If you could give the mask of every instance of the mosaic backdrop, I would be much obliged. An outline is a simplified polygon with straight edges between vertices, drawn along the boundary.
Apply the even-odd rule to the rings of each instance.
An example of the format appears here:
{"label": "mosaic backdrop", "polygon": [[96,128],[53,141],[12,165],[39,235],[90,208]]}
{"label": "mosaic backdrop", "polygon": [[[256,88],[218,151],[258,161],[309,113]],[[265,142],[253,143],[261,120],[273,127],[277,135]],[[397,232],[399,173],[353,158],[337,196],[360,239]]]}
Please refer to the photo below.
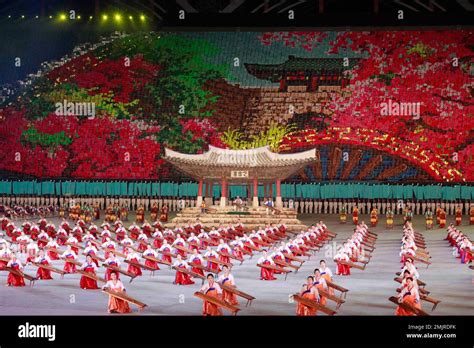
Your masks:
{"label": "mosaic backdrop", "polygon": [[165,147],[188,153],[205,152],[208,144],[235,149],[245,149],[267,145],[278,152],[295,152],[317,147],[319,159],[289,180],[298,181],[363,181],[419,183],[440,182],[473,182],[474,38],[471,31],[451,30],[446,31],[308,32],[278,32],[146,33],[120,34],[76,47],[67,56],[43,63],[36,74],[27,76],[5,96],[0,108],[0,169],[4,177],[37,178],[168,180],[183,177],[161,159]]}

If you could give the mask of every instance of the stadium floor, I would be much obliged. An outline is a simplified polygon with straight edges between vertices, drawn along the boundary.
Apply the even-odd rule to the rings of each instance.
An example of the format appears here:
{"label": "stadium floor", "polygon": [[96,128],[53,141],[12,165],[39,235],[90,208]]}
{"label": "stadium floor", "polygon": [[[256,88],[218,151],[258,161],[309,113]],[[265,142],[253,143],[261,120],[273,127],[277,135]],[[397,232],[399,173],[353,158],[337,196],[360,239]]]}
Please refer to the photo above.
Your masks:
{"label": "stadium floor", "polygon": [[[336,215],[302,215],[298,217],[307,225],[322,218],[330,230],[337,233],[336,238],[304,263],[297,273],[290,273],[286,281],[282,275],[277,275],[278,281],[259,281],[260,268],[255,265],[259,257],[255,255],[251,260],[247,256],[243,264],[234,266],[233,273],[238,288],[256,297],[251,306],[247,308],[240,298],[241,310],[238,315],[295,315],[296,304],[290,300],[290,295],[298,291],[308,275],[318,266],[321,259],[325,259],[331,269],[335,274],[335,264],[332,260],[333,248],[350,235],[353,228],[352,224],[340,225]],[[396,272],[400,271],[399,257],[401,234],[401,216],[395,219],[396,224],[392,230],[385,230],[385,219],[382,219],[377,227],[370,229],[379,235],[371,260],[365,270],[352,270],[352,276],[334,276],[334,282],[349,289],[346,300],[336,315],[394,315],[395,305],[388,301],[389,297],[395,295],[398,284],[393,280]],[[34,287],[15,288],[3,286],[6,282],[7,272],[0,272],[0,312],[4,315],[107,315],[107,306],[108,296],[99,290],[83,290],[79,288],[79,274],[65,275],[64,279],[60,279],[58,274],[53,274],[54,281],[37,281]],[[415,217],[414,224],[416,230],[424,234],[428,250],[433,259],[429,268],[419,263],[420,279],[427,283],[426,289],[431,292],[430,296],[442,301],[432,313],[430,303],[422,302],[422,308],[432,315],[474,315],[474,272],[453,256],[451,248],[444,239],[446,235],[446,229],[437,229],[425,231],[423,217]],[[129,283],[127,277],[122,277],[128,294],[149,305],[141,312],[132,304],[133,315],[201,315],[202,301],[192,295],[202,286],[200,279],[194,285],[184,286],[173,285],[175,271],[162,267],[152,278],[148,272]],[[460,229],[474,240],[474,225],[468,226],[466,216]],[[36,271],[36,267],[26,266],[26,272],[33,275]],[[63,261],[53,261],[54,266],[63,268]],[[58,224],[59,218],[52,218],[53,223]],[[334,308],[334,303],[329,301],[328,306]],[[98,274],[103,274],[105,269],[101,268]],[[448,217],[448,223],[454,218]]]}

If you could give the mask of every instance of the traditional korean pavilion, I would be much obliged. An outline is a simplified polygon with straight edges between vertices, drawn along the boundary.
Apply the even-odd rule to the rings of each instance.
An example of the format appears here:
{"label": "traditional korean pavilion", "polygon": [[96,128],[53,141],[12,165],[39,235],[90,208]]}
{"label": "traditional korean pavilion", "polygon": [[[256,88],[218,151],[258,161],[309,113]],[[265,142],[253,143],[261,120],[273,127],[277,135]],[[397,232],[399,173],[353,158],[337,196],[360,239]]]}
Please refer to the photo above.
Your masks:
{"label": "traditional korean pavilion", "polygon": [[206,194],[207,198],[212,190],[212,184],[221,183],[221,197],[220,206],[224,208],[227,204],[227,188],[229,184],[245,184],[253,186],[252,195],[254,208],[258,208],[258,188],[259,182],[269,186],[269,191],[275,182],[276,196],[275,207],[282,207],[281,186],[281,181],[299,171],[311,162],[316,161],[316,150],[314,149],[298,153],[282,154],[271,152],[268,146],[245,150],[230,150],[209,146],[209,150],[202,154],[186,154],[166,149],[164,158],[183,172],[199,181],[198,188],[197,206],[200,206],[203,200],[203,184],[206,183],[206,188],[210,188]]}
{"label": "traditional korean pavilion", "polygon": [[345,70],[350,70],[359,62],[360,58],[349,58],[346,60],[343,58],[301,58],[290,55],[285,63],[277,64],[253,64],[245,63],[246,71],[258,78],[281,84],[278,89],[282,92],[287,91],[288,86],[307,86],[307,91],[316,92],[319,86],[338,86],[345,87],[348,83],[349,79],[345,78],[343,74]]}

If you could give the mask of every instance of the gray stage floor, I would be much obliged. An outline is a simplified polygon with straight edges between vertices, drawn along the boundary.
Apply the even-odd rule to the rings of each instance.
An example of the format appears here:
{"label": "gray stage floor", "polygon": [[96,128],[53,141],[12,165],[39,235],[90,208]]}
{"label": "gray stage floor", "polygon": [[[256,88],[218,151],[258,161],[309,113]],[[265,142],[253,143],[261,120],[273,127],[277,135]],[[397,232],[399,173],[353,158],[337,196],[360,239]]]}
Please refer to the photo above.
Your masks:
{"label": "gray stage floor", "polygon": [[[401,217],[397,217],[394,229],[389,231],[384,229],[385,219],[376,227],[371,230],[379,235],[372,259],[365,270],[352,270],[352,275],[347,277],[335,276],[334,282],[349,289],[346,301],[336,315],[393,315],[396,306],[388,301],[388,297],[396,294],[395,290],[398,285],[393,279],[396,272],[400,271],[399,255],[401,235]],[[307,224],[322,219],[337,236],[331,244],[322,249],[304,263],[298,273],[290,273],[286,282],[281,274],[276,281],[259,281],[259,269],[256,265],[258,257],[246,258],[243,264],[235,266],[233,272],[238,288],[256,297],[251,307],[245,307],[242,300],[239,315],[294,315],[296,306],[290,299],[290,295],[298,291],[308,275],[318,266],[321,259],[326,259],[331,270],[335,273],[335,265],[332,260],[333,246],[349,236],[353,228],[352,224],[342,225],[338,223],[338,216],[301,215],[301,220]],[[107,315],[107,304],[108,296],[99,290],[83,290],[79,288],[79,275],[65,275],[64,279],[60,279],[58,274],[53,274],[54,280],[48,281],[37,281],[35,287],[14,288],[3,286],[6,282],[7,272],[0,272],[0,312],[4,315]],[[474,315],[474,272],[452,255],[452,250],[444,239],[446,235],[445,229],[424,230],[424,219],[416,217],[414,223],[418,231],[424,234],[433,263],[427,270],[424,265],[419,264],[420,279],[427,283],[426,289],[432,293],[429,295],[442,301],[433,313],[430,303],[422,302],[423,308],[432,315]],[[201,287],[201,281],[197,281],[195,285],[183,286],[173,285],[175,272],[164,267],[152,277],[146,272],[129,284],[127,276],[122,278],[129,294],[149,305],[143,312],[138,312],[136,307],[132,306],[134,312],[129,315],[201,315],[202,301],[192,295]],[[468,226],[466,216],[460,229],[474,239],[474,226]],[[37,271],[35,267],[27,266],[26,273],[33,274]],[[64,262],[54,261],[55,266],[62,268]],[[335,307],[333,302],[329,302],[329,307]]]}

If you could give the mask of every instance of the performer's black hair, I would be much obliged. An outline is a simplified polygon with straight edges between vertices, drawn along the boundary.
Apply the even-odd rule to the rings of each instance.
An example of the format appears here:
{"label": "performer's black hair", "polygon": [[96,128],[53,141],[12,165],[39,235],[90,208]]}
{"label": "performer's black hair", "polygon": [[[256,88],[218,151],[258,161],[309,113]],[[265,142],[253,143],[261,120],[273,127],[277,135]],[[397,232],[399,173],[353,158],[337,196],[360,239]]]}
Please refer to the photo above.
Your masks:
{"label": "performer's black hair", "polygon": [[314,277],[312,276],[308,276],[307,279],[310,279],[311,277],[312,281],[314,281]]}
{"label": "performer's black hair", "polygon": [[312,273],[320,272],[319,268],[317,268],[313,270],[315,271]]}
{"label": "performer's black hair", "polygon": [[322,262],[326,263],[326,261],[324,260],[320,260],[320,264]]}
{"label": "performer's black hair", "polygon": [[208,273],[206,278],[212,277],[213,279],[214,277],[214,275],[212,273]]}

